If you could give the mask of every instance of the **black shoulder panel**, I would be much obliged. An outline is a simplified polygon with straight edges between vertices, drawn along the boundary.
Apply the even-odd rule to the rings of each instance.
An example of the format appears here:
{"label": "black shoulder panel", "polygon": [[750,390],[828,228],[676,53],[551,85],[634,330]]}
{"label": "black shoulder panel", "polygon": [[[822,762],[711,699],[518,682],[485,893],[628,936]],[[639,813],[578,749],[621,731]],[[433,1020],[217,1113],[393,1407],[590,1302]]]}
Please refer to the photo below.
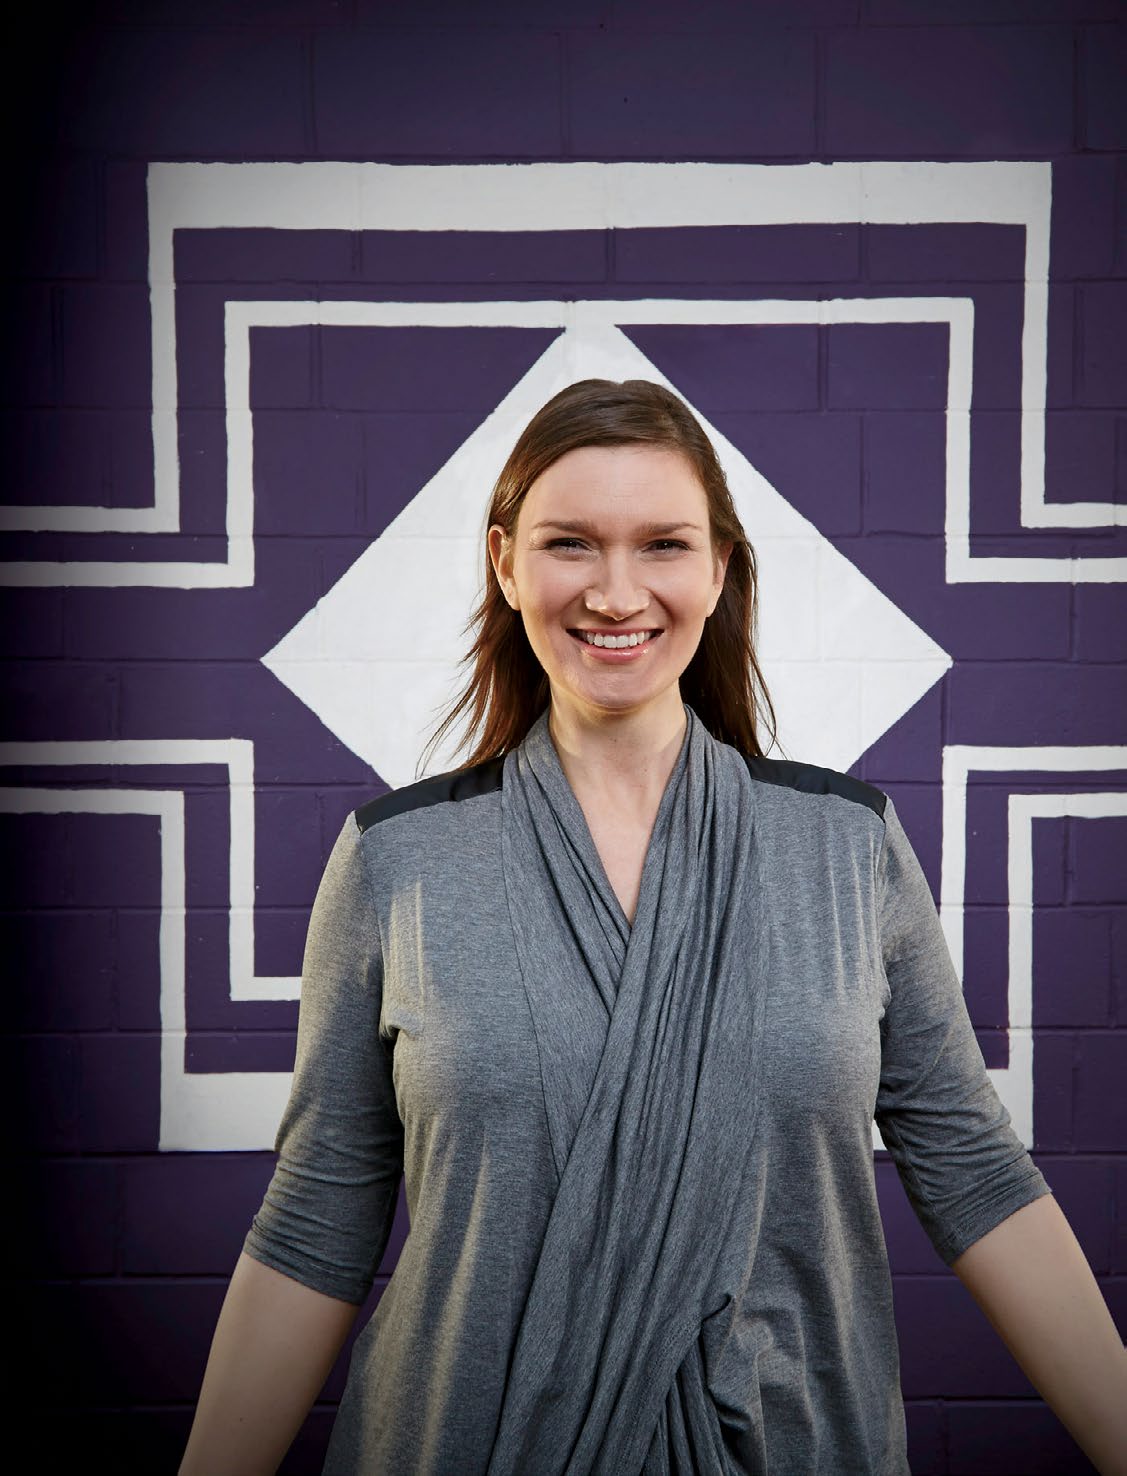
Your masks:
{"label": "black shoulder panel", "polygon": [[831,794],[867,807],[883,820],[887,797],[882,791],[862,781],[840,772],[794,761],[744,755],[752,780],[790,788],[808,794]]}
{"label": "black shoulder panel", "polygon": [[501,789],[504,759],[498,758],[467,768],[429,777],[370,800],[355,810],[356,822],[361,833],[383,820],[424,807],[481,796]]}

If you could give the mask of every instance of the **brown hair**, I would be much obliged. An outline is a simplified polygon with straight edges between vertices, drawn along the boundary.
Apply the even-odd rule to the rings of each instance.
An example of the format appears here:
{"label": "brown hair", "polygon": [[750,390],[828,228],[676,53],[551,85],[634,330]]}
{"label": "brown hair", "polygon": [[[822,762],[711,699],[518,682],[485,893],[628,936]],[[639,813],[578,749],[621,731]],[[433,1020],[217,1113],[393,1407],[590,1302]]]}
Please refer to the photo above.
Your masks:
{"label": "brown hair", "polygon": [[[565,453],[582,446],[613,446],[646,443],[679,450],[691,464],[708,498],[712,545],[732,544],[721,597],[705,624],[699,645],[680,680],[680,693],[714,737],[753,757],[765,753],[756,719],[762,718],[774,739],[775,713],[755,653],[757,610],[757,562],[734,506],[724,473],[711,443],[689,408],[673,393],[647,380],[586,379],[561,390],[535,414],[515,444],[494,486],[486,527],[498,524],[512,537],[523,500],[536,479]],[[520,743],[549,701],[549,680],[528,642],[519,613],[508,606],[497,580],[486,548],[485,592],[464,629],[477,632],[462,665],[473,664],[467,684],[426,747],[429,753],[461,715],[469,710],[469,723],[462,747],[474,743],[461,769],[504,755]]]}

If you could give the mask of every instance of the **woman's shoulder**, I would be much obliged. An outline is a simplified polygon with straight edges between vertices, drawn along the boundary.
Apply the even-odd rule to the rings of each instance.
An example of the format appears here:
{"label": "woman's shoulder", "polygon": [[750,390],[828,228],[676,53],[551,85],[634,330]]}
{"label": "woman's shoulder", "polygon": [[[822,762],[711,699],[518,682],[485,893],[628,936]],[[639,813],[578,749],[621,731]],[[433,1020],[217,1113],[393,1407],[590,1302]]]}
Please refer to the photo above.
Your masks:
{"label": "woman's shoulder", "polygon": [[889,803],[887,795],[881,790],[844,772],[804,762],[740,753],[753,782],[796,794],[834,797],[867,809],[883,820]]}
{"label": "woman's shoulder", "polygon": [[502,782],[504,759],[498,758],[474,765],[427,777],[364,802],[353,811],[357,829],[362,835],[381,823],[401,816],[499,793]]}

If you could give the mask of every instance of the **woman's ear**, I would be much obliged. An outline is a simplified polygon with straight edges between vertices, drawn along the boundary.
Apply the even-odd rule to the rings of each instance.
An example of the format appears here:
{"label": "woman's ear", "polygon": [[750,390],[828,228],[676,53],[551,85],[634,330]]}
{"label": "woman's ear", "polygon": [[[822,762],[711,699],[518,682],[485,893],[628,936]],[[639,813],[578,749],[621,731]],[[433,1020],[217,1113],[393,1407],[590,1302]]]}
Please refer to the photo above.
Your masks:
{"label": "woman's ear", "polygon": [[513,541],[499,524],[492,524],[487,533],[487,546],[493,568],[504,597],[512,609],[519,610],[519,601],[513,576]]}

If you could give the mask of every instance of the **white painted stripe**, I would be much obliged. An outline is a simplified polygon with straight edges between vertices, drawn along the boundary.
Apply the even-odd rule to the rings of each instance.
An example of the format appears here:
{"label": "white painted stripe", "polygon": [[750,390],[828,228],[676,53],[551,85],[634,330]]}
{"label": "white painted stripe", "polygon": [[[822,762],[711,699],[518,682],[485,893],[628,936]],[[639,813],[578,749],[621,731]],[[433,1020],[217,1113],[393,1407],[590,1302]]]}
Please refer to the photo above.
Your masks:
{"label": "white painted stripe", "polygon": [[[159,820],[161,861],[160,884],[161,907],[159,927],[161,1058],[160,1074],[159,1145],[160,1151],[242,1151],[270,1148],[287,1099],[291,1074],[276,1072],[189,1073],[185,1072],[186,1014],[185,805],[182,791],[87,789],[0,789],[0,812],[126,814],[155,817]],[[7,762],[44,762],[42,755]]]}
{"label": "white painted stripe", "polygon": [[[1032,819],[1073,814],[1096,818],[1127,813],[1127,794],[1116,791],[1071,794],[1011,794],[1008,799],[1007,888],[1009,942],[1008,953],[1007,1008],[1010,1066],[990,1073],[1027,1148],[1033,1146],[1032,937],[1033,880],[1032,865]],[[965,906],[968,832],[967,783],[973,772],[1095,774],[1127,769],[1127,745],[1027,746],[947,745],[942,753],[943,817],[939,916],[959,978],[965,974]]]}
{"label": "white painted stripe", "polygon": [[[433,166],[319,161],[304,163],[152,163],[149,167],[150,224],[166,239],[174,228],[251,228],[355,230],[553,231],[616,228],[866,222],[900,224],[992,222],[1028,226],[1031,220],[1046,222],[1052,166],[1046,162],[865,161],[822,164],[606,163],[586,162]],[[172,282],[171,252],[156,257],[154,281]]]}
{"label": "white painted stripe", "polygon": [[[300,977],[257,975],[254,968],[255,944],[255,880],[254,745],[252,740],[234,739],[113,740],[0,743],[0,767],[110,767],[222,765],[228,774],[230,899],[229,914],[230,997],[234,1002],[298,999],[300,991]],[[111,811],[118,802],[112,796],[122,794],[126,812],[143,808],[151,789],[108,789],[89,792],[106,796],[104,808]],[[73,792],[55,788],[30,791],[47,796],[40,808],[62,803],[48,797]]]}
{"label": "white painted stripe", "polygon": [[[1044,423],[1052,170],[1048,162],[842,162],[798,165],[602,163],[579,162],[500,165],[397,165],[366,163],[152,163],[148,171],[155,503],[152,508],[11,508],[0,511],[0,527],[92,531],[177,531],[179,526],[174,236],[178,228],[332,229],[534,231],[653,227],[847,223],[917,224],[986,222],[1017,225],[1025,230],[1025,276],[1022,338],[1021,525],[1027,527],[1112,527],[1127,520],[1123,507],[1113,502],[1045,503]],[[241,539],[252,527],[250,465],[235,455],[229,468],[227,526],[232,539],[227,564],[34,562],[0,567],[0,582],[16,584],[141,584],[215,588],[253,583],[253,551]],[[967,427],[955,424],[948,433],[948,515],[958,524],[948,532],[947,575],[950,582],[1106,582],[1127,579],[1127,558],[973,557],[962,528],[970,523],[961,478],[970,456]],[[953,390],[970,384],[961,367],[951,374]],[[774,321],[847,321],[839,318],[786,316]],[[228,363],[228,378],[242,379],[242,364]],[[702,321],[768,321],[719,315]],[[655,318],[622,316],[620,322],[661,321]],[[896,321],[878,316],[848,321]],[[340,321],[329,312],[317,322]],[[569,304],[554,305],[566,317]],[[244,453],[250,437],[239,435]]]}

